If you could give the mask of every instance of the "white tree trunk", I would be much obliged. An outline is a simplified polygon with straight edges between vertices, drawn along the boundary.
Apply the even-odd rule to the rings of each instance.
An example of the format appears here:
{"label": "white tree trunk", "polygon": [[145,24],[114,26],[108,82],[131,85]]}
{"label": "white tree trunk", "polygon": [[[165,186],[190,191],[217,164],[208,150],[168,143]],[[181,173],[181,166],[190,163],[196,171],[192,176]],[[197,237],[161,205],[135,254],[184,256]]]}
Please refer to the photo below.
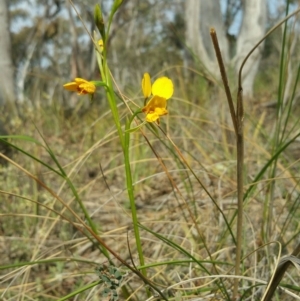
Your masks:
{"label": "white tree trunk", "polygon": [[220,72],[219,71],[215,54],[210,37],[210,28],[213,27],[216,29],[218,36],[220,46],[224,60],[228,61],[228,46],[222,20],[221,13],[220,2],[215,0],[214,1],[198,0],[186,0],[185,3],[186,35],[187,46],[191,48],[192,53],[197,56],[207,70],[215,77],[219,77]]}
{"label": "white tree trunk", "polygon": [[[259,39],[262,38],[265,32],[266,17],[267,13],[266,4],[266,0],[243,0],[243,19],[239,34],[237,38],[237,49],[235,58],[229,58],[229,43],[227,39],[220,7],[220,0],[185,0],[186,34],[186,39],[187,45],[213,76],[219,77],[219,69],[216,60],[215,55],[210,36],[210,28],[215,27],[223,58],[226,64],[230,62],[234,65],[237,72],[244,58]],[[253,95],[253,85],[255,76],[258,70],[262,46],[249,58],[243,72],[243,86],[244,94],[250,97]]]}
{"label": "white tree trunk", "polygon": [[0,0],[0,105],[1,105],[7,102],[14,101],[15,99],[14,74],[14,70],[12,62],[11,53],[11,44],[9,28],[8,19],[8,12],[5,0]]}
{"label": "white tree trunk", "polygon": [[[263,37],[265,33],[265,29],[267,13],[266,0],[245,0],[242,2],[243,6],[243,15],[242,26],[241,26],[237,41],[236,67],[238,72],[241,64],[245,57],[257,42]],[[262,43],[249,58],[246,64],[243,69],[242,77],[243,79],[242,83],[244,94],[250,97],[254,96],[253,95],[253,85],[256,73],[257,73],[261,56],[263,46]]]}

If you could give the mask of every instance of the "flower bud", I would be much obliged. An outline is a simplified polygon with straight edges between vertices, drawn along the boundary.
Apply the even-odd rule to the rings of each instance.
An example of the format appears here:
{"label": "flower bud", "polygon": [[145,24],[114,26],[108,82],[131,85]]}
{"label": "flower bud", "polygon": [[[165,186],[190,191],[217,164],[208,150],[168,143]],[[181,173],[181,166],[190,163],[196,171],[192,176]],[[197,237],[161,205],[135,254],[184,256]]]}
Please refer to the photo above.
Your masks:
{"label": "flower bud", "polygon": [[116,12],[123,2],[123,0],[115,0],[112,8],[112,13],[114,14]]}
{"label": "flower bud", "polygon": [[98,42],[99,48],[100,48],[100,52],[102,53],[104,48],[104,44],[102,39],[101,38]]}
{"label": "flower bud", "polygon": [[101,8],[99,4],[96,4],[94,11],[94,19],[96,26],[98,29],[101,35],[103,40],[105,40],[105,27],[102,12]]}

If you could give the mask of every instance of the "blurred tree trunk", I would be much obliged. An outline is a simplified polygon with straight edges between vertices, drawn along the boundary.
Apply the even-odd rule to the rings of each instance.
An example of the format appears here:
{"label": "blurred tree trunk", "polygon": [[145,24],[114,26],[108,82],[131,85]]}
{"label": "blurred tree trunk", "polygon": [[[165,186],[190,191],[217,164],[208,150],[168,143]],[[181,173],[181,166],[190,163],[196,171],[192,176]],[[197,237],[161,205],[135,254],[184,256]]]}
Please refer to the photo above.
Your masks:
{"label": "blurred tree trunk", "polygon": [[186,24],[186,36],[187,46],[191,48],[191,50],[197,57],[210,74],[211,72],[214,77],[219,75],[219,71],[212,43],[210,37],[210,28],[215,27],[218,36],[219,42],[224,60],[228,60],[228,47],[226,37],[226,35],[223,24],[220,4],[219,0],[210,1],[192,0],[186,0],[185,4]]}
{"label": "blurred tree trunk", "polygon": [[[236,52],[234,57],[229,57],[229,53],[234,53],[230,47],[232,47],[228,37],[229,37],[222,14],[219,0],[210,1],[200,0],[185,0],[186,31],[186,39],[188,47],[190,47],[192,52],[198,57],[208,71],[214,77],[218,78],[220,74],[215,56],[215,53],[211,42],[209,30],[213,26],[216,30],[223,58],[226,63],[233,63],[237,72],[243,60],[247,54],[259,39],[263,37],[265,30],[267,9],[266,8],[266,0],[254,0],[248,1],[242,0],[242,4],[243,16],[241,28],[237,38],[236,47]],[[253,85],[255,76],[257,72],[261,55],[261,47],[249,59],[243,71],[243,86],[244,94],[250,97],[253,95]]]}
{"label": "blurred tree trunk", "polygon": [[7,102],[11,102],[15,100],[14,75],[14,70],[12,62],[11,53],[11,44],[9,28],[8,19],[8,12],[6,2],[5,0],[0,0],[0,68],[1,72],[0,73],[0,106]]}
{"label": "blurred tree trunk", "polygon": [[[236,64],[237,72],[245,57],[257,42],[264,36],[266,27],[267,15],[267,9],[265,0],[254,0],[248,1],[244,0],[242,1],[243,9],[243,18],[242,23],[238,37],[237,42]],[[250,56],[243,70],[243,90],[245,94],[251,97],[253,96],[253,85],[255,77],[259,67],[259,63],[261,58],[261,52],[263,47],[262,43],[259,48]]]}

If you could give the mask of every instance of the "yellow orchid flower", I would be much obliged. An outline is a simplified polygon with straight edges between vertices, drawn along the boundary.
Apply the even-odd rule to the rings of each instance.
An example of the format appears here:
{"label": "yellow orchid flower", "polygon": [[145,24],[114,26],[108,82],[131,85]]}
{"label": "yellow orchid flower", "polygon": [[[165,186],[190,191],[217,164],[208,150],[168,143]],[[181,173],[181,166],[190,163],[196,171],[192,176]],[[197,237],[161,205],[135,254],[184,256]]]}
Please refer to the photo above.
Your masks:
{"label": "yellow orchid flower", "polygon": [[153,96],[149,102],[147,104],[142,110],[145,114],[146,112],[146,121],[149,122],[159,121],[159,117],[164,115],[168,114],[168,111],[166,109],[166,105],[167,105],[166,101],[168,101],[166,99],[158,96]]}
{"label": "yellow orchid flower", "polygon": [[69,91],[73,91],[78,93],[78,95],[90,94],[94,94],[96,89],[96,87],[93,83],[81,78],[75,78],[74,82],[66,83],[68,84],[63,85],[64,88]]}
{"label": "yellow orchid flower", "polygon": [[[152,122],[157,121],[159,124],[159,117],[168,114],[167,108],[167,100],[171,98],[174,90],[172,81],[166,77],[161,77],[156,80],[151,87],[150,75],[147,73],[145,73],[142,82],[142,88],[145,98],[148,98],[152,94],[153,96],[142,110],[146,115],[146,122]],[[151,89],[151,94],[150,92]]]}

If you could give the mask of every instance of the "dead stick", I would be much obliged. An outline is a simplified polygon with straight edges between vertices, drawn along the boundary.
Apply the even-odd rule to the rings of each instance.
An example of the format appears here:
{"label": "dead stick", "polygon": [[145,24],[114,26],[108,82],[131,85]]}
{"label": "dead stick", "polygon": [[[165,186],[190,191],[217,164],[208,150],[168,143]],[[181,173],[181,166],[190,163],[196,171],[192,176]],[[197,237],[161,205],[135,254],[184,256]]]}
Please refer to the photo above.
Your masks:
{"label": "dead stick", "polygon": [[[237,143],[237,191],[238,207],[237,226],[236,249],[235,274],[237,277],[240,273],[240,265],[242,249],[242,239],[243,217],[243,176],[244,154],[244,147],[243,124],[244,114],[242,92],[242,87],[240,86],[238,90],[237,101],[237,109],[236,114],[234,107],[226,73],[215,29],[213,27],[210,32],[213,43],[217,58],[223,83],[225,90],[229,106],[233,124],[235,130]],[[239,279],[235,277],[234,283],[233,296],[233,300],[237,299]]]}
{"label": "dead stick", "polygon": [[219,46],[216,32],[214,28],[210,28],[210,33],[214,47],[219,66],[220,71],[225,91],[228,103],[234,128],[236,134],[237,136],[237,126],[236,115],[232,98],[231,92],[229,87],[228,80],[221,52]]}

